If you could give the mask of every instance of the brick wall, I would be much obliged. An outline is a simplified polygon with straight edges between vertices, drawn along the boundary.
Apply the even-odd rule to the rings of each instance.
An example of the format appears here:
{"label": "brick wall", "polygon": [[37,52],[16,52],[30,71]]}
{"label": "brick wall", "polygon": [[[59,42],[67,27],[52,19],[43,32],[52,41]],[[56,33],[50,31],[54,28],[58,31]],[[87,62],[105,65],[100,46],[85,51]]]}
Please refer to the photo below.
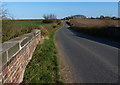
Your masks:
{"label": "brick wall", "polygon": [[24,35],[11,40],[6,42],[2,44],[2,51],[0,53],[2,58],[1,62],[2,60],[2,65],[0,65],[0,71],[1,69],[0,76],[0,81],[2,84],[9,83],[18,83],[22,82],[25,69],[27,65],[30,61],[34,52],[35,49],[41,38],[39,37],[41,37],[40,34],[41,34],[39,30],[35,30],[32,32]]}

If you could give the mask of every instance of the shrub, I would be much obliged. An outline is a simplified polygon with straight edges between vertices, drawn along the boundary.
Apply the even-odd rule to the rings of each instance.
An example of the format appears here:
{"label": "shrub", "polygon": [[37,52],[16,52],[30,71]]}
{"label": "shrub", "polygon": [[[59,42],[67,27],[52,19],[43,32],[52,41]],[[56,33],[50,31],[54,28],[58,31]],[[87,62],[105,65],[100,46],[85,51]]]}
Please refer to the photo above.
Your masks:
{"label": "shrub", "polygon": [[42,21],[44,22],[42,23],[57,23],[61,21],[57,19],[46,19]]}
{"label": "shrub", "polygon": [[50,19],[58,19],[55,17],[57,16],[53,14],[49,14],[47,15],[43,15],[43,17],[45,20]]}
{"label": "shrub", "polygon": [[13,20],[2,20],[2,42],[4,42],[18,36],[21,34],[22,34],[21,29],[18,25],[17,26]]}
{"label": "shrub", "polygon": [[65,22],[70,26],[72,26],[72,23],[68,22]]}
{"label": "shrub", "polygon": [[43,15],[44,21],[43,19],[43,23],[57,23],[61,21],[62,20],[57,19],[56,15],[52,14],[47,14],[49,15]]}

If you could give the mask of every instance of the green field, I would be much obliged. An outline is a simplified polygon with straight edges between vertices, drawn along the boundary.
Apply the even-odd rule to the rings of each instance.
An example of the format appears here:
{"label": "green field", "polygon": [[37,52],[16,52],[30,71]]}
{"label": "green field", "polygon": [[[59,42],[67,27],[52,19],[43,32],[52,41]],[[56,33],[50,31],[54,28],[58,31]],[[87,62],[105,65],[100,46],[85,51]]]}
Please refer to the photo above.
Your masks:
{"label": "green field", "polygon": [[42,25],[49,25],[47,24],[46,24],[41,21],[16,21],[14,22],[24,28],[29,26]]}

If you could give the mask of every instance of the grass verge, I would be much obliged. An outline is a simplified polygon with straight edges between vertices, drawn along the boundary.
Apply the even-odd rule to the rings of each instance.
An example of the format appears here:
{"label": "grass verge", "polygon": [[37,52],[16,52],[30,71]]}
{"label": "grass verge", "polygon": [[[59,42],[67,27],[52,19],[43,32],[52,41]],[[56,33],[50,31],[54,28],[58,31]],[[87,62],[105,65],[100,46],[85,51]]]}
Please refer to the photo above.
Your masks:
{"label": "grass verge", "polygon": [[61,83],[63,82],[59,81],[60,76],[59,73],[60,70],[59,65],[59,61],[56,55],[57,51],[55,47],[54,38],[54,36],[56,29],[55,29],[51,31],[49,35],[49,39],[45,39],[43,44],[41,45],[40,43],[37,47],[32,58],[32,59],[26,69],[24,75],[24,79],[22,83]]}

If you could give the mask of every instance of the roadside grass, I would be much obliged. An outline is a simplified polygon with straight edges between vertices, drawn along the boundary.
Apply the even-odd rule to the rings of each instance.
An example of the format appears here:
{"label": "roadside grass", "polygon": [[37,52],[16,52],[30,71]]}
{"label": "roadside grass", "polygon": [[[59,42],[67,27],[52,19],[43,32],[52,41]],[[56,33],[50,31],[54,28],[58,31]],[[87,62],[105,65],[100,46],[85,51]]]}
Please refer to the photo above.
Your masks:
{"label": "roadside grass", "polygon": [[24,74],[24,79],[23,83],[55,83],[59,82],[59,73],[58,75],[60,68],[59,70],[59,65],[56,54],[57,52],[55,48],[54,39],[54,35],[55,29],[54,31],[50,33],[50,35],[49,39],[46,39],[42,45],[40,43],[37,47],[33,56],[33,57],[28,66],[26,69],[26,70]]}
{"label": "roadside grass", "polygon": [[57,83],[61,84],[64,82],[60,81],[59,82],[60,77],[59,72],[60,72],[59,61],[56,55],[57,53],[57,49],[56,51],[54,40],[54,36],[55,32],[60,26],[57,27],[57,28],[49,30],[49,39],[45,39],[43,44],[38,44],[33,56],[32,59],[28,65],[26,69],[24,74],[24,78],[22,84],[38,83],[40,84],[41,82],[41,84],[44,83],[50,84]]}

